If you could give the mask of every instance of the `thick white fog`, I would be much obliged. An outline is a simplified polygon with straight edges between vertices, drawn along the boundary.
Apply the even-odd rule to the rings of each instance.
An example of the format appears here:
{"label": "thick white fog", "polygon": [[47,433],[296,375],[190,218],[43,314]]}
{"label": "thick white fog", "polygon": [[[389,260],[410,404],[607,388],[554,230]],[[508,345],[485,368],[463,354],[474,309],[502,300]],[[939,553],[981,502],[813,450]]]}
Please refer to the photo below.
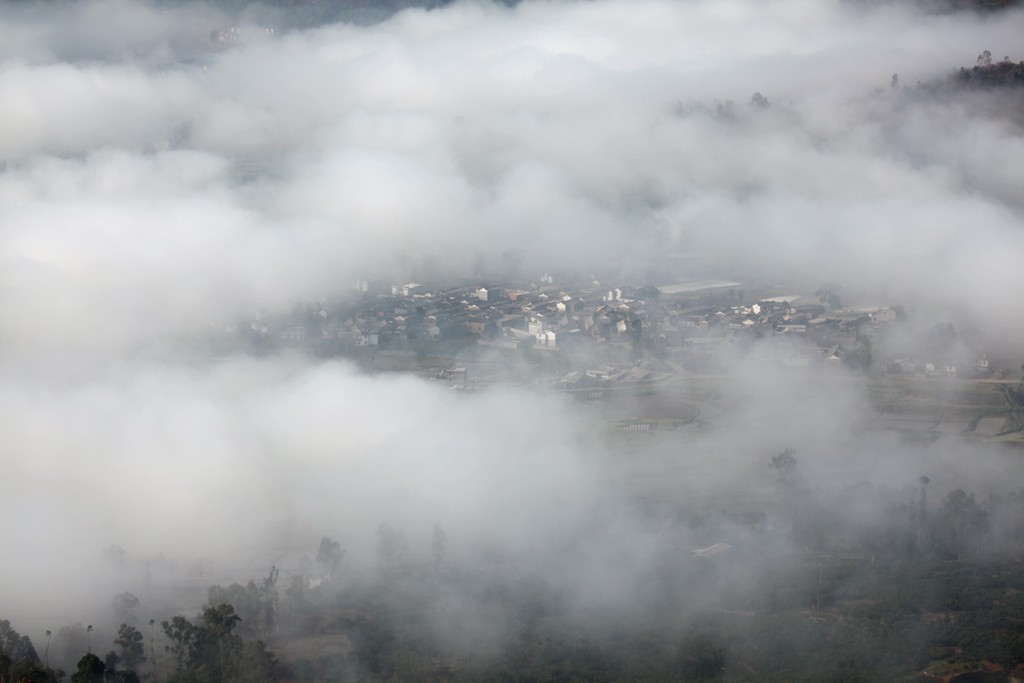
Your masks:
{"label": "thick white fog", "polygon": [[[701,253],[728,272],[753,272],[807,285],[835,279],[879,303],[912,305],[1002,334],[1024,332],[1021,316],[1006,314],[1024,285],[1024,120],[995,94],[934,92],[915,86],[942,80],[985,50],[1019,61],[1024,12],[928,14],[910,5],[797,0],[524,2],[513,8],[478,1],[402,12],[381,23],[287,30],[235,19],[201,4],[162,6],[116,0],[86,0],[74,4],[0,5],[0,420],[7,543],[29,559],[0,566],[0,593],[13,618],[30,605],[87,619],[68,599],[96,585],[99,605],[120,589],[104,564],[102,549],[119,544],[139,579],[144,561],[163,555],[185,566],[205,557],[225,572],[275,548],[308,547],[326,533],[342,541],[354,566],[371,563],[375,530],[385,520],[406,530],[413,554],[429,555],[429,529],[442,523],[455,553],[484,549],[523,555],[564,545],[621,491],[598,427],[568,400],[520,388],[463,396],[413,377],[364,374],[346,364],[293,356],[237,357],[210,362],[178,357],[178,343],[250,315],[344,292],[355,278],[468,275],[478,254],[497,262],[503,250],[522,249],[525,268],[614,268],[637,274],[660,252]],[[868,402],[859,389],[827,397],[751,366],[732,430],[688,446],[664,480],[678,486],[755,486],[768,456],[790,446],[825,454],[809,473],[914,481],[923,462],[957,461],[957,455],[852,443]],[[995,453],[970,472],[979,480],[1015,485],[1022,477]],[[233,28],[242,38],[212,46],[209,33]],[[771,102],[767,109],[747,106],[756,91]]]}

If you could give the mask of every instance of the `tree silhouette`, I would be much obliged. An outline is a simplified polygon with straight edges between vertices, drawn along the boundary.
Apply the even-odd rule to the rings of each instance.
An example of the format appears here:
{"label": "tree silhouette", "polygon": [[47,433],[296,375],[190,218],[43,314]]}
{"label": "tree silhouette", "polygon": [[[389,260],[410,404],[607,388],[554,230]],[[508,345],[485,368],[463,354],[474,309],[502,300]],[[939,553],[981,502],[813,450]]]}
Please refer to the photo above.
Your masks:
{"label": "tree silhouette", "polygon": [[275,617],[279,595],[276,587],[279,571],[276,566],[272,566],[269,575],[263,579],[263,584],[259,592],[259,600],[262,610],[262,620],[264,627],[266,636],[269,637],[275,628]]}
{"label": "tree silhouette", "polygon": [[771,105],[768,99],[759,92],[755,92],[748,104],[749,107],[756,109],[768,109]]}
{"label": "tree silhouette", "polygon": [[133,626],[122,623],[113,644],[120,646],[121,650],[120,658],[126,668],[137,672],[140,664],[146,661],[144,653],[144,635]]}
{"label": "tree silhouette", "polygon": [[151,628],[151,658],[153,665],[153,676],[155,681],[158,677],[158,673],[156,661],[155,650],[154,627],[155,623],[155,619],[150,619],[149,624]]}
{"label": "tree silhouette", "polygon": [[125,592],[115,596],[112,603],[116,621],[131,624],[137,623],[137,618],[134,612],[136,608],[140,605],[139,599],[130,592]]}
{"label": "tree silhouette", "polygon": [[233,630],[241,620],[231,605],[225,602],[215,607],[208,608],[202,613],[204,625],[199,634],[197,645],[205,645],[207,650],[212,649],[216,655],[220,671],[220,681],[226,681],[226,667],[228,663],[233,663],[236,655],[242,644],[240,638],[232,634]]}
{"label": "tree silhouette", "polygon": [[274,667],[277,661],[267,649],[263,642],[256,640],[246,642],[241,657],[238,668],[237,676],[234,680],[240,683],[272,683],[277,680],[274,673]]}
{"label": "tree silhouette", "polygon": [[170,645],[165,646],[165,650],[174,656],[177,670],[183,670],[186,659],[196,641],[196,628],[186,617],[178,615],[172,618],[170,622],[164,620],[161,624],[165,636],[171,641]]}
{"label": "tree silhouette", "polygon": [[321,540],[316,557],[316,561],[324,570],[328,574],[336,572],[340,565],[345,552],[341,549],[340,542],[334,541],[325,535]]}
{"label": "tree silhouette", "polygon": [[830,282],[822,285],[815,293],[821,303],[827,305],[832,311],[841,307],[841,293],[842,287],[838,283]]}
{"label": "tree silhouette", "polygon": [[14,663],[26,658],[35,663],[39,662],[38,656],[28,636],[22,636],[16,630],[12,628],[9,621],[5,619],[0,621],[0,651],[8,656]]}
{"label": "tree silhouette", "polygon": [[106,666],[100,658],[90,652],[83,656],[79,661],[77,665],[77,671],[71,677],[71,683],[103,683]]}

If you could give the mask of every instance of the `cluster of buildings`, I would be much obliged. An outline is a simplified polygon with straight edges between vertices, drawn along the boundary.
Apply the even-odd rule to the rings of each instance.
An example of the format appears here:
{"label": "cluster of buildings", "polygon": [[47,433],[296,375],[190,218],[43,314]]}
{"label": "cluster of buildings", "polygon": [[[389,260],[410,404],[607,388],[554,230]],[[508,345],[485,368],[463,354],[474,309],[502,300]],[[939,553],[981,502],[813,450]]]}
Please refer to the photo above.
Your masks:
{"label": "cluster of buildings", "polygon": [[[290,316],[274,320],[252,319],[242,327],[251,337],[273,346],[314,347],[344,354],[345,347],[456,357],[468,344],[499,349],[576,350],[583,352],[605,346],[626,348],[629,363],[582,365],[552,381],[566,390],[664,381],[681,367],[696,374],[727,372],[749,357],[756,344],[759,360],[790,369],[871,368],[888,373],[933,376],[981,376],[989,373],[985,356],[952,361],[947,357],[885,356],[878,342],[885,340],[885,331],[905,317],[900,307],[830,309],[827,305],[796,295],[747,296],[745,291],[728,288],[732,283],[701,285],[702,292],[680,285],[659,288],[651,286],[603,285],[592,277],[582,282],[562,283],[547,275],[534,282],[499,282],[430,287],[411,282],[387,284],[369,281],[355,282],[356,296],[331,307],[323,300],[295,308]],[[492,371],[451,368],[454,384],[474,375],[491,376]]]}
{"label": "cluster of buildings", "polygon": [[[806,303],[797,295],[754,299],[732,289],[714,288],[708,293],[676,295],[677,287],[603,285],[592,277],[583,282],[562,283],[547,275],[536,282],[512,282],[428,287],[413,282],[389,284],[362,280],[354,284],[357,296],[345,304],[330,308],[323,302],[306,305],[278,325],[255,319],[249,323],[251,332],[285,346],[324,344],[397,350],[424,349],[435,343],[448,346],[470,344],[500,348],[550,350],[608,345],[628,347],[635,361],[655,357],[696,372],[725,370],[742,355],[736,352],[755,340],[772,340],[767,346],[783,366],[795,368],[834,367],[858,361],[866,340],[901,316],[898,308],[828,310],[822,303]],[[648,376],[661,378],[670,368],[614,367],[587,371],[592,378]],[[567,388],[583,378],[565,378]]]}
{"label": "cluster of buildings", "polygon": [[538,283],[498,283],[427,290],[417,283],[395,284],[371,297],[366,297],[376,288],[362,281],[356,288],[364,294],[362,306],[345,321],[357,344],[365,343],[392,346],[423,339],[464,341],[486,346],[515,349],[532,348],[551,350],[588,343],[633,344],[651,332],[652,310],[661,294],[656,288],[604,288],[596,281],[574,286],[556,284],[551,276],[544,275]]}
{"label": "cluster of buildings", "polygon": [[743,356],[739,352],[757,340],[765,356],[783,367],[796,369],[838,368],[844,365],[859,365],[871,362],[864,347],[870,347],[870,339],[887,326],[895,323],[901,313],[897,307],[832,310],[820,303],[803,303],[803,297],[795,295],[762,298],[752,302],[701,303],[693,306],[668,306],[663,309],[656,324],[651,325],[654,339],[666,349],[678,353],[690,370],[720,371]]}
{"label": "cluster of buildings", "polygon": [[951,357],[945,354],[908,355],[889,358],[883,368],[886,374],[895,375],[934,377],[957,377],[970,379],[985,378],[993,375],[995,379],[1003,379],[1004,370],[992,370],[986,353],[976,356],[963,354],[959,357]]}

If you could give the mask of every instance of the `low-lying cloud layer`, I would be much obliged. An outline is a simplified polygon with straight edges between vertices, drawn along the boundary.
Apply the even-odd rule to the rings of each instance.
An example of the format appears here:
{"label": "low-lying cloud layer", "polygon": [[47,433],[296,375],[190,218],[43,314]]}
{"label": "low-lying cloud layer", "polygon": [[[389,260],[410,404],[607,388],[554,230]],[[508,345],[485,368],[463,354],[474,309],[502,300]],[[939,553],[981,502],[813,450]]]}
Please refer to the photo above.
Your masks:
{"label": "low-lying cloud layer", "polygon": [[[275,357],[195,366],[166,357],[139,361],[136,352],[224,325],[240,315],[342,292],[354,278],[465,275],[478,255],[497,261],[504,250],[523,249],[526,267],[605,268],[642,276],[663,252],[701,252],[724,270],[782,276],[803,284],[838,278],[884,303],[910,303],[1020,333],[1019,321],[1003,315],[1024,283],[1022,120],[1003,94],[938,92],[914,87],[942,79],[985,49],[1017,59],[1024,13],[926,15],[904,6],[792,0],[765,2],[525,2],[515,7],[463,1],[439,10],[407,10],[380,24],[283,31],[233,21],[215,9],[99,0],[72,5],[0,7],[0,290],[0,411],[6,451],[4,517],[21,520],[11,542],[45,558],[46,592],[73,574],[62,557],[92,557],[116,542],[137,558],[167,554],[223,560],[251,548],[330,533],[344,539],[355,562],[372,554],[372,529],[387,519],[424,538],[435,521],[459,532],[452,536],[514,554],[559,543],[581,529],[613,488],[595,428],[565,401],[517,389],[461,399],[413,378],[363,377],[343,364]],[[865,405],[859,392],[823,403],[778,378],[752,374],[743,420],[757,427],[693,447],[691,479],[750,486],[765,453],[792,443],[840,444]],[[41,570],[8,563],[0,577],[5,586],[30,584]],[[843,446],[851,476],[866,476],[870,454]],[[915,477],[919,454],[905,454],[886,474]],[[747,106],[755,91],[767,98],[769,107]],[[211,30],[231,38],[211,44]]]}
{"label": "low-lying cloud layer", "polygon": [[[121,3],[93,3],[68,9],[6,10],[2,29],[25,43],[0,66],[0,153],[8,162],[0,190],[4,208],[5,314],[26,329],[23,291],[32,291],[32,308],[69,305],[92,322],[64,315],[63,336],[129,344],[246,306],[336,292],[354,274],[396,273],[422,265],[428,257],[443,269],[466,268],[475,253],[523,247],[532,263],[586,266],[613,261],[641,268],[655,250],[708,251],[717,258],[746,267],[770,259],[788,272],[853,276],[869,265],[872,285],[892,299],[934,291],[936,299],[975,306],[1011,277],[1005,255],[1019,253],[1020,124],[989,94],[963,98],[917,95],[887,87],[893,71],[906,86],[942,78],[987,47],[997,55],[1013,52],[1024,14],[923,16],[898,5],[869,10],[840,3],[525,3],[515,8],[461,2],[440,11],[407,11],[371,28],[342,25],[277,35],[244,25],[240,43],[216,49],[204,44],[209,30],[228,30],[227,20],[199,7],[164,9]],[[111,25],[144,43],[131,49],[95,27]],[[755,90],[769,99],[768,110],[745,106]],[[154,287],[164,305],[145,307]]]}

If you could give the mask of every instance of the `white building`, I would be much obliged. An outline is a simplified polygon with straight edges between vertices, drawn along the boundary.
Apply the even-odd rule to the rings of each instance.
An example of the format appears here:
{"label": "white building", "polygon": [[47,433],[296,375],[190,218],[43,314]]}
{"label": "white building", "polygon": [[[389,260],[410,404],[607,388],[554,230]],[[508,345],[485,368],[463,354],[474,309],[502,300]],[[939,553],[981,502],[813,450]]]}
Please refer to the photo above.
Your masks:
{"label": "white building", "polygon": [[421,288],[421,285],[416,283],[410,283],[406,284],[392,285],[392,295],[397,296],[403,296],[407,297],[410,296]]}
{"label": "white building", "polygon": [[373,346],[378,345],[378,333],[370,331],[359,331],[354,336],[354,344],[357,346]]}

